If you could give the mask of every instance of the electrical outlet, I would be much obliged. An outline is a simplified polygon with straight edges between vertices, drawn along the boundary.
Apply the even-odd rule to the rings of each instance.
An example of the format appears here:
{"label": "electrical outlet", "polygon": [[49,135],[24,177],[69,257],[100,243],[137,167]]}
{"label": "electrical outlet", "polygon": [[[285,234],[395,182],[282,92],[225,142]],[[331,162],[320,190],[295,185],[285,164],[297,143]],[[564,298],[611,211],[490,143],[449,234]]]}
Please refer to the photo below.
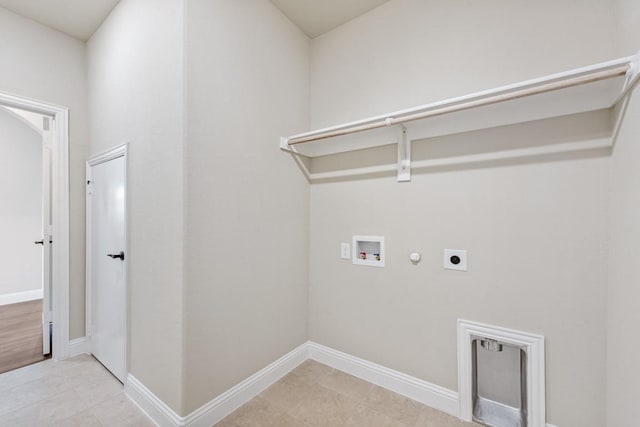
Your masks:
{"label": "electrical outlet", "polygon": [[350,244],[348,243],[341,243],[341,259],[347,259],[347,260],[351,259],[351,253]]}
{"label": "electrical outlet", "polygon": [[460,250],[444,249],[444,269],[464,271],[467,271],[467,250]]}

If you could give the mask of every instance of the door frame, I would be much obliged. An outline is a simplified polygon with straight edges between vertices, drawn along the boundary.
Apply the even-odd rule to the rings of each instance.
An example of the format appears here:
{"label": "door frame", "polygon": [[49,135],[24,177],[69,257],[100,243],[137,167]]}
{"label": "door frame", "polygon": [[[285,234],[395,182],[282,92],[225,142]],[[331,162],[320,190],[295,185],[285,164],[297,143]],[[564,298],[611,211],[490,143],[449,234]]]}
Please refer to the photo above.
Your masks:
{"label": "door frame", "polygon": [[[125,185],[124,192],[124,215],[125,239],[124,246],[125,258],[122,262],[124,263],[124,285],[126,296],[125,323],[126,327],[125,352],[125,368],[127,375],[129,371],[129,310],[130,304],[129,299],[129,260],[130,256],[129,245],[128,218],[128,142],[125,143],[89,158],[86,163],[86,174],[87,194],[90,188],[89,184],[92,176],[91,167],[122,157],[124,158],[124,181]],[[91,199],[86,196],[86,211],[85,215],[86,231],[86,289],[85,298],[86,322],[85,326],[90,350],[91,352],[91,329],[92,313],[91,304],[92,290],[91,265],[92,261],[91,250],[92,246],[91,219]]]}
{"label": "door frame", "polygon": [[66,107],[4,92],[0,92],[0,105],[18,108],[45,115],[53,119],[51,153],[52,162],[51,166],[52,238],[56,249],[52,251],[51,262],[52,266],[51,283],[52,296],[51,300],[53,329],[53,352],[52,357],[56,360],[62,360],[68,358],[69,354],[69,282],[70,278],[69,269],[70,262],[69,237],[69,124],[69,111]]}

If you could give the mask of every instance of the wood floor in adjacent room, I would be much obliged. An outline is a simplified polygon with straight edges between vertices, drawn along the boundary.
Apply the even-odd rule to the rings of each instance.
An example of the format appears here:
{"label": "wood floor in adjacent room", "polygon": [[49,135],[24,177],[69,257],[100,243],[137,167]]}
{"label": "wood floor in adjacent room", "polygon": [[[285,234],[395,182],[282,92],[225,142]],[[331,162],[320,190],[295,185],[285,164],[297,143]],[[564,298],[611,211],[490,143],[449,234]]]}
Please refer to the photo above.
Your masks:
{"label": "wood floor in adjacent room", "polygon": [[216,425],[216,427],[310,427],[318,426],[355,427],[481,427],[477,424],[464,422],[456,418],[423,405],[417,402],[319,363],[308,360],[278,382]]}
{"label": "wood floor in adjacent room", "polygon": [[0,306],[0,374],[11,370],[45,360],[42,351],[43,338],[42,331],[42,299],[20,303]]}

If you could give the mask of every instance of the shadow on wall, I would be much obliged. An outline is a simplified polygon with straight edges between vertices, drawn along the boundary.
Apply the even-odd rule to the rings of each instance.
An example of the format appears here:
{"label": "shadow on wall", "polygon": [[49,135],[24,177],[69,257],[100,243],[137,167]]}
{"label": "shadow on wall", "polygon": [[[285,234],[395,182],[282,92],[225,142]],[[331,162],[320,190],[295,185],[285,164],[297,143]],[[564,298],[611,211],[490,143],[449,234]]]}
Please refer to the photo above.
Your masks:
{"label": "shadow on wall", "polygon": [[[611,152],[611,140],[613,132],[611,109],[596,111],[518,124],[467,132],[415,141],[412,146],[412,174],[434,173],[571,160],[609,156]],[[396,176],[395,170],[369,172],[366,168],[395,164],[397,157],[397,146],[393,144],[374,148],[312,158],[309,163],[312,183],[335,182]],[[345,171],[349,171],[348,176],[331,176]]]}

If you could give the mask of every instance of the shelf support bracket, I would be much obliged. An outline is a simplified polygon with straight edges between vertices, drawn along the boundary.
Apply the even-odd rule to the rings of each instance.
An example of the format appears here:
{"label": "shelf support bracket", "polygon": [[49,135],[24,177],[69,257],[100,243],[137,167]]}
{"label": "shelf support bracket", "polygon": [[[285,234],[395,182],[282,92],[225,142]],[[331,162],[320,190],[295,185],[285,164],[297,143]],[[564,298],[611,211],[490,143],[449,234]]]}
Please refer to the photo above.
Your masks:
{"label": "shelf support bracket", "polygon": [[403,125],[399,125],[396,129],[397,135],[398,157],[398,182],[411,182],[411,142],[407,136],[407,128]]}
{"label": "shelf support bracket", "polygon": [[616,102],[617,106],[614,110],[616,115],[612,138],[611,142],[611,146],[615,146],[626,115],[629,101],[635,89],[640,82],[640,52],[638,52],[628,71],[622,92],[621,98]]}
{"label": "shelf support bracket", "polygon": [[280,142],[280,149],[283,151],[293,154],[298,154],[296,150],[288,145],[287,140],[287,138],[283,137],[281,137]]}
{"label": "shelf support bracket", "polygon": [[287,138],[283,137],[281,137],[280,146],[280,150],[287,152],[295,156],[296,157],[303,157],[307,158],[311,156],[309,156],[300,152],[293,146],[289,146]]}

